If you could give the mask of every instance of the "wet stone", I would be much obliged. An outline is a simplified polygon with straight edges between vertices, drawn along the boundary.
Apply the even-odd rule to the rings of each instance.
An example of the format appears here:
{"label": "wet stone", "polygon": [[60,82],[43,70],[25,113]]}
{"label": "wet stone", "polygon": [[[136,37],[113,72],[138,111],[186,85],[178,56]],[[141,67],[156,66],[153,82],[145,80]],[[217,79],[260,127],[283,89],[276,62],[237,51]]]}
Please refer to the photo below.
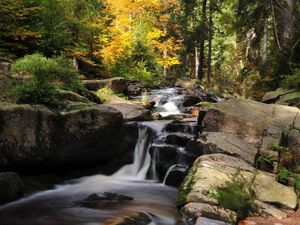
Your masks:
{"label": "wet stone", "polygon": [[187,174],[187,167],[185,170],[184,168],[181,170],[173,170],[170,172],[169,173],[166,178],[164,184],[169,186],[178,187],[179,187]]}
{"label": "wet stone", "polygon": [[185,147],[188,142],[191,139],[185,136],[175,134],[171,134],[167,136],[166,139],[167,144],[172,144],[177,145],[183,147]]}
{"label": "wet stone", "polygon": [[108,203],[118,203],[126,201],[131,201],[135,199],[132,197],[120,194],[108,192],[105,192],[103,195],[99,196],[98,194],[94,193],[85,198],[80,204],[81,206],[88,207],[95,207],[99,205],[99,204]]}
{"label": "wet stone", "polygon": [[165,129],[168,132],[179,132],[192,135],[197,135],[198,133],[198,127],[196,123],[185,123],[178,121],[173,121],[173,122],[168,124]]}
{"label": "wet stone", "polygon": [[175,146],[167,145],[155,145],[150,147],[149,152],[152,158],[156,158],[159,161],[168,162],[173,161],[171,162],[175,162],[175,161],[177,157],[177,149]]}

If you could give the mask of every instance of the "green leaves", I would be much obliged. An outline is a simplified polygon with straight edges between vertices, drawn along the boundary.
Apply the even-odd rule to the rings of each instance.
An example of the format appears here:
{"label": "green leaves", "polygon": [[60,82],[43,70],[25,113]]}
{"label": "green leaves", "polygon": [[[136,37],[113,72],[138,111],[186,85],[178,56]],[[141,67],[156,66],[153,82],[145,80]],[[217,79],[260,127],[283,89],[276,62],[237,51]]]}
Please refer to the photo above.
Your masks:
{"label": "green leaves", "polygon": [[57,107],[62,104],[62,100],[60,98],[59,93],[57,89],[71,90],[76,92],[81,91],[83,87],[79,79],[79,75],[77,71],[73,68],[72,61],[68,59],[61,56],[60,57],[50,58],[43,57],[41,54],[32,54],[34,55],[29,55],[16,61],[16,62],[12,67],[12,72],[20,74],[18,75],[27,77],[25,82],[15,85],[12,89],[11,93],[16,97],[19,102],[26,103],[39,103],[44,104],[51,107]]}

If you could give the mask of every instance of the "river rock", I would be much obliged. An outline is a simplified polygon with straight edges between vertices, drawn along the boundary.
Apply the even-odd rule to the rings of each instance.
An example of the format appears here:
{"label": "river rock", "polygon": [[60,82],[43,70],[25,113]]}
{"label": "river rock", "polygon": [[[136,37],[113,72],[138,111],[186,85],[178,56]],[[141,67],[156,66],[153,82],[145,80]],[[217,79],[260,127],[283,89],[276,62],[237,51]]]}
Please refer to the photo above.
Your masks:
{"label": "river rock", "polygon": [[175,134],[169,134],[166,138],[166,142],[167,144],[176,145],[181,147],[185,147],[189,141],[191,139],[188,137],[183,135]]}
{"label": "river rock", "polygon": [[[224,221],[229,223],[237,220],[237,214],[233,211],[226,209],[220,208],[219,206],[203,203],[188,203],[183,207],[182,211],[187,215],[188,215],[193,218],[206,217],[215,220]],[[199,220],[195,223],[197,224],[201,224]],[[222,225],[222,222],[218,223]],[[212,221],[209,222],[212,223]]]}
{"label": "river rock", "polygon": [[104,203],[118,203],[126,201],[130,201],[134,200],[134,198],[120,194],[116,193],[109,192],[105,192],[103,195],[99,195],[95,193],[91,194],[85,198],[81,203],[80,201],[80,205],[86,207],[96,207]]}
{"label": "river rock", "polygon": [[[210,193],[212,191],[220,187],[224,187],[228,182],[232,182],[235,179],[243,179],[240,181],[245,181],[250,182],[252,187],[255,191],[257,200],[275,207],[279,207],[291,209],[295,209],[297,205],[297,196],[293,189],[285,186],[277,182],[274,175],[261,171],[257,170],[242,159],[235,158],[231,156],[220,154],[212,154],[210,155],[204,155],[198,158],[193,165],[181,186],[178,196],[177,203],[178,207],[191,203],[203,203],[208,204],[211,206],[217,206],[214,213],[204,216],[214,219],[222,213],[217,209],[224,210],[219,205],[217,201]],[[264,211],[265,205],[264,207],[260,207],[260,212]],[[225,219],[221,219],[226,222],[230,221],[230,218]]]}
{"label": "river rock", "polygon": [[300,110],[294,107],[291,107],[279,105],[270,105],[249,100],[241,99],[232,98],[228,99],[224,99],[217,104],[212,105],[208,110],[202,122],[202,124],[204,131],[213,132],[220,132],[229,133],[252,136],[274,136],[276,139],[281,138],[282,132],[288,132],[290,128],[295,125],[295,120],[298,115]]}
{"label": "river rock", "polygon": [[144,86],[139,82],[134,80],[126,80],[127,89],[126,90],[126,94],[129,96],[138,96],[142,95],[142,94],[145,90]]}
{"label": "river rock", "polygon": [[245,136],[241,136],[237,134],[218,132],[204,132],[202,135],[202,139],[198,140],[198,147],[202,150],[203,154],[207,154],[220,153],[227,154],[233,156],[239,157],[245,160],[252,165],[256,164],[255,163],[255,158],[258,151],[258,148],[260,144],[258,140],[250,137]]}
{"label": "river rock", "polygon": [[90,101],[86,98],[74,92],[65,90],[58,90],[59,92],[60,97],[65,101],[70,102],[76,102],[89,103]]}
{"label": "river rock", "polygon": [[115,93],[121,93],[125,92],[127,87],[125,78],[119,77],[115,77],[113,78],[98,80],[84,80],[82,81],[84,85],[88,90],[92,91],[96,91],[100,89],[100,88],[107,87],[111,88],[114,92]]}
{"label": "river rock", "polygon": [[127,143],[123,142],[126,132],[123,125],[123,119],[121,113],[113,108],[103,105],[95,105],[58,114],[54,113],[44,106],[38,105],[18,105],[6,103],[0,104],[0,167],[3,168],[24,166],[28,167],[33,166],[39,166],[39,167],[70,164],[89,164],[101,161],[106,161],[122,154],[127,150]]}
{"label": "river rock", "polygon": [[170,171],[168,171],[169,173],[165,175],[168,177],[165,177],[164,184],[169,186],[178,187],[179,187],[187,174],[188,167],[181,167],[179,168],[175,168]]}
{"label": "river rock", "polygon": [[149,150],[149,152],[152,158],[156,158],[161,162],[175,162],[177,155],[177,151],[176,147],[175,147],[171,145],[152,145]]}
{"label": "river rock", "polygon": [[188,87],[184,88],[181,90],[181,94],[188,96],[198,97],[199,99],[199,100],[196,104],[199,102],[217,102],[218,100],[217,96],[216,96],[213,94],[206,91],[201,88],[196,86],[197,87]]}
{"label": "river rock", "polygon": [[178,132],[195,136],[199,135],[198,134],[198,127],[199,127],[197,123],[195,122],[190,122],[182,120],[176,120],[168,124],[167,125],[165,129],[168,132]]}
{"label": "river rock", "polygon": [[109,106],[121,112],[125,121],[143,121],[152,120],[151,111],[144,108],[143,106],[135,104],[121,103],[114,103],[110,104],[106,104]]}
{"label": "river rock", "polygon": [[191,95],[188,95],[184,96],[184,97],[182,101],[182,106],[184,107],[188,107],[193,106],[200,102],[202,100],[197,96]]}
{"label": "river rock", "polygon": [[1,204],[16,200],[20,198],[24,195],[24,188],[23,183],[20,177],[15,173],[10,172],[6,172],[4,173],[0,173],[0,204]]}

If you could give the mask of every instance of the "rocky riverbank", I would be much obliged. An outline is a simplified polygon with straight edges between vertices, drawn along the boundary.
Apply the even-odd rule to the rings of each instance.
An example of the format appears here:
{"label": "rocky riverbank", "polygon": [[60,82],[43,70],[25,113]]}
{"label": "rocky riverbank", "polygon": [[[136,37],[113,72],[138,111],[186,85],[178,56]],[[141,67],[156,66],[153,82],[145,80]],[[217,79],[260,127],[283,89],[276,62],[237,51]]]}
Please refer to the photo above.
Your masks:
{"label": "rocky riverbank", "polygon": [[[289,177],[290,181],[284,184],[278,182],[278,174],[283,167],[296,174],[299,165],[300,123],[300,112],[298,108],[276,105],[269,105],[248,100],[231,98],[223,100],[204,112],[205,116],[200,122],[203,131],[194,148],[202,155],[194,163],[180,189],[176,205],[193,221],[197,224],[201,224],[201,217],[206,217],[230,223],[235,222],[247,215],[268,216],[282,219],[288,216],[289,210],[295,210],[297,206],[297,195],[294,189],[297,175]],[[242,208],[248,206],[248,210],[245,215]]]}

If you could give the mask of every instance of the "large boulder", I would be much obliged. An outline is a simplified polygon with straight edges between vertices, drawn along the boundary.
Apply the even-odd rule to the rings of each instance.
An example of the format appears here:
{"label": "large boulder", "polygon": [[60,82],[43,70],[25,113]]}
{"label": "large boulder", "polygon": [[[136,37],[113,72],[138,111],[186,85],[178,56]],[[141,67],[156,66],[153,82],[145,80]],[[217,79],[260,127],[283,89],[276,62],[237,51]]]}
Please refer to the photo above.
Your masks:
{"label": "large boulder", "polygon": [[123,103],[113,103],[109,104],[106,104],[109,106],[113,108],[114,108],[122,113],[123,117],[126,122],[131,121],[145,121],[150,120],[152,119],[151,112],[150,110],[144,108],[143,106],[135,104]]}
{"label": "large boulder", "polygon": [[195,104],[199,102],[217,102],[218,100],[217,96],[211,93],[210,93],[199,87],[186,87],[181,90],[181,94],[187,96],[193,96],[195,99],[196,97],[198,98],[198,102],[195,103]]}
{"label": "large boulder", "polygon": [[188,95],[184,96],[184,97],[182,101],[182,106],[185,107],[190,107],[195,105],[201,101],[201,99],[197,96],[191,95]]}
{"label": "large boulder", "polygon": [[54,113],[44,106],[38,105],[18,105],[6,103],[0,105],[0,164],[1,168],[37,166],[42,167],[47,166],[75,164],[85,163],[89,164],[101,161],[103,162],[121,155],[126,151],[127,145],[124,141],[126,132],[124,129],[122,114],[113,108],[103,105],[97,105],[87,106],[82,109],[71,109],[67,112],[58,113]]}
{"label": "large boulder", "polygon": [[82,81],[86,88],[91,91],[96,91],[101,88],[106,87],[107,87],[111,88],[114,92],[115,93],[121,93],[125,92],[127,87],[125,78],[119,77],[115,77],[113,78],[98,80],[84,80]]}
{"label": "large boulder", "polygon": [[142,93],[146,90],[144,86],[139,82],[134,80],[126,80],[127,90],[126,89],[126,94],[129,96],[138,96],[142,95]]}
{"label": "large boulder", "polygon": [[[251,213],[259,213],[259,215],[267,215],[277,217],[281,217],[286,214],[279,208],[295,209],[297,205],[297,196],[294,190],[277,182],[274,175],[261,171],[257,170],[242,159],[235,158],[231,156],[220,154],[203,155],[197,159],[190,170],[187,176],[182,184],[178,195],[177,204],[185,212],[188,207],[191,203],[201,203],[208,204],[211,208],[207,214],[208,208],[201,205],[197,209],[197,214],[193,214],[194,217],[204,216],[214,219],[218,219],[227,222],[232,222],[233,217],[230,212],[226,212],[227,209],[222,208],[217,200],[213,196],[211,193],[221,187],[226,187],[230,181],[231,182],[239,180],[242,182],[248,182],[254,190],[256,199],[254,204],[257,209]],[[273,216],[269,214],[274,213]],[[275,210],[270,210],[271,208]]]}
{"label": "large boulder", "polygon": [[0,204],[5,203],[16,200],[16,199],[21,198],[24,194],[24,188],[23,183],[20,177],[15,173],[10,172],[6,172],[4,173],[0,173]]}
{"label": "large boulder", "polygon": [[255,159],[258,152],[258,148],[260,144],[257,139],[252,138],[247,136],[242,136],[237,134],[217,132],[202,132],[202,138],[197,141],[199,150],[200,148],[203,154],[221,153],[241,158],[253,165],[255,164]]}
{"label": "large boulder", "polygon": [[225,99],[216,104],[212,105],[210,109],[207,112],[202,123],[204,127],[204,131],[213,132],[221,132],[253,136],[270,136],[280,138],[283,132],[288,132],[290,128],[294,126],[296,117],[300,114],[300,110],[298,108],[279,105],[269,105],[249,100],[243,99],[229,98],[231,99]]}

